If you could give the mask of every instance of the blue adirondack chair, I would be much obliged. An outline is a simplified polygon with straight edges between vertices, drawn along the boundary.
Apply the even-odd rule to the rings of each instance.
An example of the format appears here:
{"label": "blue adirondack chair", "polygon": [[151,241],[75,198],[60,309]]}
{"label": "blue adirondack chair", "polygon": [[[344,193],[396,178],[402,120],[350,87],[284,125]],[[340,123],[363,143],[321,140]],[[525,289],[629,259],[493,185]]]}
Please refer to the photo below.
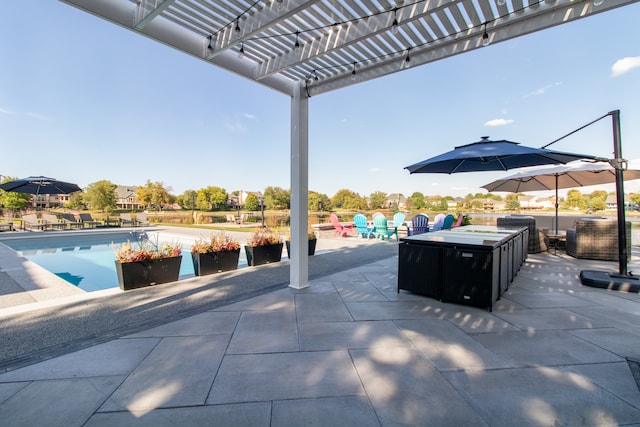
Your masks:
{"label": "blue adirondack chair", "polygon": [[429,217],[425,214],[422,213],[417,215],[412,218],[412,224],[408,230],[408,235],[410,236],[424,233],[429,231]]}
{"label": "blue adirondack chair", "polygon": [[390,238],[394,233],[396,236],[396,240],[398,240],[398,234],[396,228],[389,229],[388,225],[388,221],[386,217],[382,214],[377,214],[373,216],[373,221],[375,228],[375,233],[376,239],[380,238],[383,240],[387,239],[390,240]]}
{"label": "blue adirondack chair", "polygon": [[356,214],[354,217],[354,223],[357,228],[357,232],[359,236],[363,238],[366,236],[367,239],[374,235],[375,237],[375,227],[371,227],[368,225],[368,221],[365,215],[361,214]]}

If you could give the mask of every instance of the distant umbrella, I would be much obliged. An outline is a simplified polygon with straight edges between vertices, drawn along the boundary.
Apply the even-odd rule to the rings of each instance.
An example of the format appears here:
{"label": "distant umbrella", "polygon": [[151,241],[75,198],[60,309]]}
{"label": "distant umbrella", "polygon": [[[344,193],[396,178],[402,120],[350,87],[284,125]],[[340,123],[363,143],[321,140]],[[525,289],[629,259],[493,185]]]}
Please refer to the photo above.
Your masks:
{"label": "distant umbrella", "polygon": [[32,176],[25,178],[16,180],[0,184],[0,189],[9,192],[13,192],[38,195],[39,194],[70,194],[82,190],[78,185],[71,183],[55,180],[57,179],[40,176]]}
{"label": "distant umbrella", "polygon": [[[490,192],[510,192],[514,193],[532,191],[555,190],[556,203],[555,231],[557,234],[558,224],[558,189],[570,188],[611,183],[616,182],[616,170],[607,163],[574,162],[565,165],[543,166],[522,171],[482,186]],[[640,169],[626,169],[624,173],[624,180],[640,179]]]}
{"label": "distant umbrella", "polygon": [[496,141],[489,140],[488,137],[482,137],[481,141],[458,147],[451,151],[406,167],[412,173],[445,173],[450,174],[464,172],[495,171],[550,164],[562,164],[581,159],[594,159],[595,157],[590,155],[578,154],[555,151],[546,149],[523,146],[518,143],[504,140]]}

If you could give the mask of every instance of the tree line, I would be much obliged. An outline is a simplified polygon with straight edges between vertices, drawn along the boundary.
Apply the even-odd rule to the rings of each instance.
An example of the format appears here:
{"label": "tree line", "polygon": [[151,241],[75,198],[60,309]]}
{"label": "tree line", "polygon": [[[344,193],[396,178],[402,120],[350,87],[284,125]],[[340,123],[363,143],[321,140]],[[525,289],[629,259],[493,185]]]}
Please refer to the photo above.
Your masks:
{"label": "tree line", "polygon": [[[454,200],[461,209],[483,209],[483,200],[489,199],[506,202],[506,209],[519,209],[518,196],[524,193],[512,193],[504,196],[488,193],[467,194],[464,198],[455,199],[451,196],[432,195],[428,196],[420,192],[415,192],[406,198],[401,194],[397,194],[397,200],[390,200],[387,193],[378,190],[365,197],[348,189],[341,189],[332,196],[313,191],[308,191],[308,209],[314,211],[330,211],[338,209],[353,210],[398,209],[403,198],[405,209],[436,211],[447,211]],[[181,209],[205,211],[221,211],[229,209],[229,196],[240,196],[238,191],[228,192],[223,188],[216,186],[203,187],[197,190],[187,190],[179,195],[171,194],[172,189],[161,182],[152,182],[148,179],[145,185],[136,187],[136,199],[142,209],[160,210],[177,204]],[[109,212],[117,209],[116,185],[106,179],[89,184],[82,192],[73,193],[64,208],[83,210],[88,209]],[[606,198],[610,193],[600,190],[584,195],[579,190],[573,189],[567,193],[567,197],[559,200],[560,206],[564,208],[596,211],[606,209]],[[290,210],[290,190],[278,187],[270,186],[262,191],[264,208],[270,210]],[[31,206],[31,195],[3,191],[0,195],[0,206],[11,209],[23,209]],[[241,208],[250,211],[260,211],[260,201],[255,193],[249,193]],[[640,194],[633,193],[629,196],[631,202],[640,205]],[[6,177],[2,182],[7,182],[17,178]]]}

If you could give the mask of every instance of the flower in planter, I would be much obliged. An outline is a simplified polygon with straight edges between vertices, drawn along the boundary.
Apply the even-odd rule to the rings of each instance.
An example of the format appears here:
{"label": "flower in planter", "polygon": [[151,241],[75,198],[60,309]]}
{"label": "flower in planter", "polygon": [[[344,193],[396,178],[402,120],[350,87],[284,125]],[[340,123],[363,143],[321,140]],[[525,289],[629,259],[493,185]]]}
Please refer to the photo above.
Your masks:
{"label": "flower in planter", "polygon": [[144,240],[133,244],[130,241],[124,242],[117,248],[115,248],[116,257],[121,263],[125,263],[180,256],[182,251],[182,246],[178,243],[172,243],[154,244],[147,240]]}
{"label": "flower in planter", "polygon": [[220,232],[216,233],[212,233],[208,239],[201,237],[197,238],[191,250],[192,253],[205,253],[231,251],[238,250],[240,247],[240,243],[229,234],[224,232]]}
{"label": "flower in planter", "polygon": [[270,245],[279,244],[283,243],[282,239],[279,233],[267,229],[265,230],[258,230],[253,233],[250,238],[247,242],[247,246],[254,247],[265,246]]}

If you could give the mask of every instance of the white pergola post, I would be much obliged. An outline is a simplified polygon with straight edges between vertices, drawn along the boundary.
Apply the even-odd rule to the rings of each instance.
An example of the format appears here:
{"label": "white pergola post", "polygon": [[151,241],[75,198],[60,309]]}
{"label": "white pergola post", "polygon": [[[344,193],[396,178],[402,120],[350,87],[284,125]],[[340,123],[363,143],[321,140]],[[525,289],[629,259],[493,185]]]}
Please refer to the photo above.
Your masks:
{"label": "white pergola post", "polygon": [[291,249],[290,268],[290,287],[297,289],[309,287],[308,272],[308,239],[307,235],[308,229],[308,100],[303,87],[298,85],[294,91],[291,104],[291,158],[290,162],[291,178],[291,199],[290,203],[291,211],[290,219],[291,239],[290,245]]}

